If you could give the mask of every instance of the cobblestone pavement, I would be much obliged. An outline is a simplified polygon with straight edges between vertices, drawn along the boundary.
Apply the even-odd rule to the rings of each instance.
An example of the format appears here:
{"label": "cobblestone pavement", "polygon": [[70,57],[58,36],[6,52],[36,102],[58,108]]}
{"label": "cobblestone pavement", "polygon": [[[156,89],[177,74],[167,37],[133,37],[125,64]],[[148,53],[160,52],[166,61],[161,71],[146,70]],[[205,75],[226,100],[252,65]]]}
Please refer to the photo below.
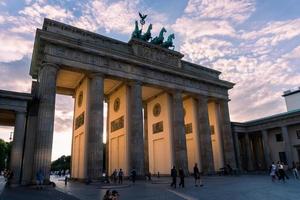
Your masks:
{"label": "cobblestone pavement", "polygon": [[225,177],[213,176],[204,178],[204,187],[195,187],[192,177],[186,179],[186,186],[183,190],[182,188],[172,189],[169,185],[170,178],[162,178],[158,181],[154,181],[156,184],[144,182],[138,182],[134,185],[128,182],[127,182],[120,188],[116,188],[116,186],[107,186],[103,189],[103,185],[95,183],[91,185],[87,185],[80,183],[71,183],[66,186],[64,185],[63,181],[58,181],[57,185],[58,190],[75,196],[82,200],[101,199],[107,188],[111,187],[111,190],[115,189],[119,192],[121,200],[142,199],[148,200],[161,199],[170,199],[175,200],[180,199],[193,200],[197,199],[204,200],[264,200],[284,200],[294,200],[300,198],[300,181],[290,178],[286,183],[278,182],[272,183],[269,176],[259,175],[242,175],[244,176]]}
{"label": "cobblestone pavement", "polygon": [[[224,177],[214,176],[210,177],[206,177],[203,179],[204,187],[195,187],[192,178],[186,178],[186,186],[183,190],[182,188],[172,189],[169,185],[170,178],[165,178],[155,179],[152,183],[143,181],[139,181],[134,184],[126,182],[122,185],[105,185],[101,183],[94,183],[87,185],[83,183],[73,182],[69,182],[66,187],[62,178],[53,178],[57,185],[56,189],[48,188],[42,191],[37,191],[36,189],[23,187],[6,189],[3,190],[0,199],[11,200],[16,200],[20,199],[25,200],[30,199],[45,200],[43,199],[56,200],[80,200],[101,200],[104,194],[107,189],[116,190],[119,192],[121,200],[130,200],[134,199],[145,200],[166,200],[164,199],[180,200],[184,199],[189,200],[194,200],[198,199],[203,200],[268,200],[295,200],[300,198],[300,181],[291,178],[285,183],[280,182],[272,183],[269,176],[259,175],[242,175],[244,176]],[[1,185],[3,184],[1,178],[0,180]]]}

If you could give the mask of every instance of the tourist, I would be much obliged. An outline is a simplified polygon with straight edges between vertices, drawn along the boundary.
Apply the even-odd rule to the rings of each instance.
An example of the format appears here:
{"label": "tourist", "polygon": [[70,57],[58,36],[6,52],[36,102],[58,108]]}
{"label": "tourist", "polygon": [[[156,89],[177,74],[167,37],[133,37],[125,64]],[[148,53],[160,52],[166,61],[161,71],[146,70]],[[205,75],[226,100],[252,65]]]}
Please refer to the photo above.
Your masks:
{"label": "tourist", "polygon": [[119,184],[122,184],[123,182],[123,178],[124,174],[121,168],[120,169],[118,173]]}
{"label": "tourist", "polygon": [[284,168],[283,164],[279,161],[277,162],[278,176],[279,180],[283,180],[281,181],[285,182],[285,175]]}
{"label": "tourist", "polygon": [[40,169],[37,173],[36,175],[37,189],[43,189],[43,186],[42,186],[44,182],[44,175],[42,170]]}
{"label": "tourist", "polygon": [[136,171],[134,167],[131,171],[131,178],[133,183],[135,183],[136,177]]}
{"label": "tourist", "polygon": [[292,171],[295,178],[295,179],[299,179],[299,176],[297,166],[295,162],[293,160],[292,167]]}
{"label": "tourist", "polygon": [[177,182],[177,171],[174,165],[173,168],[171,170],[171,174],[172,180],[171,187],[175,186],[173,187],[176,188]]}
{"label": "tourist", "polygon": [[277,167],[274,163],[273,161],[272,164],[270,167],[270,175],[272,179],[272,182],[275,182],[276,178],[276,175]]}
{"label": "tourist", "polygon": [[68,177],[69,176],[65,175],[65,180],[64,178],[65,186],[67,186],[68,178]]}
{"label": "tourist", "polygon": [[111,197],[112,195],[110,191],[111,190],[107,190],[103,198],[103,200],[110,200],[113,198]]}
{"label": "tourist", "polygon": [[112,176],[114,184],[118,183],[117,182],[117,180],[118,176],[117,178],[118,174],[117,170],[116,168],[112,174]]}
{"label": "tourist", "polygon": [[146,176],[149,182],[150,180],[151,182],[151,173],[149,171],[146,175]]}
{"label": "tourist", "polygon": [[118,200],[119,198],[119,193],[115,190],[113,190],[111,194],[111,200]]}
{"label": "tourist", "polygon": [[200,172],[198,168],[197,163],[195,163],[193,170],[194,173],[195,187],[198,187],[198,182],[201,187],[202,185],[200,183]]}
{"label": "tourist", "polygon": [[182,168],[179,169],[179,174],[180,180],[179,187],[182,186],[180,187],[184,188],[184,172]]}

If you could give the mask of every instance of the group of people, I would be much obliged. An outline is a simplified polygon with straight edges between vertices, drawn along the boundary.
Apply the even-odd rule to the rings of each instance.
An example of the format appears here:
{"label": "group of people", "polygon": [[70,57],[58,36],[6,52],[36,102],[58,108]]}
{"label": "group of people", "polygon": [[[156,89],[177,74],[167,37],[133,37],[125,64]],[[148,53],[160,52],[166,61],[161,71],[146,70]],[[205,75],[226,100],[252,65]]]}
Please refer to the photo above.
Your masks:
{"label": "group of people", "polygon": [[[195,185],[196,187],[200,186],[201,187],[203,186],[202,181],[200,176],[200,172],[197,163],[195,163],[193,170],[194,179],[195,181]],[[177,170],[175,166],[173,166],[173,168],[171,170],[171,175],[172,179],[171,186],[172,187],[176,188],[177,187]],[[184,170],[181,168],[179,168],[178,173],[178,175],[180,179],[179,185],[178,186],[184,188],[185,186],[184,178],[185,178]]]}
{"label": "group of people", "polygon": [[119,195],[117,191],[116,190],[112,190],[114,191],[107,190],[103,198],[103,200],[118,200],[119,199]]}
{"label": "group of people", "polygon": [[120,168],[118,172],[116,168],[113,172],[111,177],[113,182],[116,184],[118,180],[119,185],[120,184],[124,183],[123,182],[124,172]]}
{"label": "group of people", "polygon": [[[118,172],[117,169],[115,169],[112,174],[111,177],[111,179],[115,185],[118,181],[119,184],[122,184],[123,182],[124,173],[122,169],[118,169],[120,170]],[[135,169],[136,168],[133,168],[130,173],[130,177],[129,177],[133,183],[135,183],[137,175],[137,173]]]}
{"label": "group of people", "polygon": [[[272,164],[269,170],[270,171],[270,175],[272,180],[272,182],[274,182],[278,179],[280,181],[282,180],[284,183],[286,179],[290,179],[289,178],[286,173],[284,167],[284,163],[279,161],[278,161],[276,165],[273,161]],[[295,178],[295,179],[299,179],[298,167],[294,161],[292,164],[292,172]]]}

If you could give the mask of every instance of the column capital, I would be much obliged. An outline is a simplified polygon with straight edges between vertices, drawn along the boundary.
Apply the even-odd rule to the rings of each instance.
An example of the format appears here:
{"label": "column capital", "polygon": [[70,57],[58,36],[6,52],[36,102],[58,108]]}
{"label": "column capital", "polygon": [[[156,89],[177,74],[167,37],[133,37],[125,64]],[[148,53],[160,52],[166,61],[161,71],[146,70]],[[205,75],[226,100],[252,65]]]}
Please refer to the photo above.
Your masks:
{"label": "column capital", "polygon": [[138,80],[128,80],[127,83],[127,85],[132,86],[137,85],[142,86],[142,82]]}
{"label": "column capital", "polygon": [[200,94],[198,94],[197,96],[196,94],[196,99],[199,101],[203,101],[208,102],[208,98],[209,100],[208,96]]}
{"label": "column capital", "polygon": [[17,110],[19,111],[15,111],[16,116],[17,115],[24,114],[24,115],[28,112],[24,110]]}
{"label": "column capital", "polygon": [[174,96],[177,95],[181,94],[180,95],[184,92],[182,90],[172,89],[167,91],[170,95]]}
{"label": "column capital", "polygon": [[55,68],[57,70],[61,69],[60,68],[59,65],[55,64],[56,63],[43,62],[41,65],[41,69],[46,68],[44,67],[48,67]]}
{"label": "column capital", "polygon": [[104,78],[105,76],[103,73],[99,72],[90,72],[92,73],[87,73],[87,77],[90,78],[96,78],[97,77]]}

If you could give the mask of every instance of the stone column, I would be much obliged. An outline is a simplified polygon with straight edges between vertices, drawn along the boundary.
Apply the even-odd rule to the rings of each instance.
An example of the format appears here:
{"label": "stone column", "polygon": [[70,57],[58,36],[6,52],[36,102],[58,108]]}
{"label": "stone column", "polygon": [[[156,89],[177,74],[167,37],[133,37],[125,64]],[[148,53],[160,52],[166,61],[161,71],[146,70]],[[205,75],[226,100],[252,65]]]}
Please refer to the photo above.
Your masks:
{"label": "stone column", "polygon": [[235,153],[237,160],[236,158],[237,163],[235,164],[237,164],[237,168],[240,169],[242,169],[242,162],[240,158],[241,157],[240,152],[239,140],[239,136],[237,135],[240,135],[236,132],[233,132],[234,137]]}
{"label": "stone column", "polygon": [[233,137],[231,128],[230,115],[229,116],[228,101],[226,100],[221,100],[220,103],[221,123],[222,136],[223,140],[223,144],[224,158],[225,164],[229,164],[232,166],[230,167],[236,168],[236,163],[234,147],[233,141]]}
{"label": "stone column", "polygon": [[12,184],[19,184],[21,180],[21,173],[23,157],[23,149],[25,137],[25,129],[26,117],[26,113],[24,112],[17,112],[16,115],[15,126],[13,140],[11,152],[10,168],[12,171],[14,175],[11,181]]}
{"label": "stone column", "polygon": [[149,172],[149,153],[148,136],[148,113],[147,106],[146,102],[143,106],[144,112],[144,157],[145,161],[144,159],[145,165],[145,173],[148,174]]}
{"label": "stone column", "polygon": [[201,160],[202,167],[202,171],[205,173],[214,173],[214,162],[212,146],[211,136],[209,120],[208,111],[208,100],[206,96],[198,96],[197,100],[198,100],[197,118],[198,126],[198,136],[197,141],[199,141]]}
{"label": "stone column", "polygon": [[39,100],[39,106],[37,124],[37,133],[35,149],[34,162],[33,178],[35,179],[36,173],[41,170],[44,175],[46,183],[49,182],[50,174],[51,162],[51,158],[53,138],[53,133],[55,110],[56,84],[57,75],[58,69],[59,69],[57,65],[49,63],[44,63],[39,73],[39,78],[38,76],[39,84],[38,96]]}
{"label": "stone column", "polygon": [[98,73],[89,74],[89,80],[87,106],[87,138],[86,136],[87,141],[86,144],[87,150],[86,154],[87,158],[87,165],[86,170],[88,179],[97,179],[101,177],[103,172],[103,112],[104,90],[104,78],[103,74]]}
{"label": "stone column", "polygon": [[109,172],[109,144],[110,138],[109,140],[110,132],[110,128],[109,130],[110,125],[109,120],[110,118],[109,113],[110,105],[111,107],[109,97],[106,98],[107,108],[107,114],[106,118],[107,116],[106,123],[106,138],[105,155],[105,166],[106,174],[110,175]]}
{"label": "stone column", "polygon": [[172,95],[172,106],[173,132],[173,139],[174,159],[175,165],[177,169],[182,168],[187,176],[188,173],[188,163],[187,156],[186,139],[184,125],[184,115],[183,104],[182,93],[179,91],[174,91]]}
{"label": "stone column", "polygon": [[129,99],[130,99],[129,106],[130,106],[129,111],[129,124],[128,141],[129,141],[128,145],[129,155],[128,153],[129,159],[129,165],[128,174],[134,168],[136,171],[138,176],[144,177],[145,173],[144,158],[144,149],[143,126],[143,117],[142,110],[143,106],[142,101],[142,87],[140,82],[135,82],[133,81],[129,83],[130,88]]}
{"label": "stone column", "polygon": [[23,185],[27,185],[31,183],[33,175],[32,173],[33,171],[33,164],[35,148],[36,135],[37,131],[37,120],[39,104],[37,96],[38,94],[38,84],[36,81],[32,81],[32,85],[31,94],[33,96],[33,100],[29,103],[28,107],[27,116],[26,134],[25,137],[25,144],[22,169],[22,177],[21,184]]}
{"label": "stone column", "polygon": [[270,149],[269,143],[268,140],[268,134],[267,130],[263,130],[262,132],[263,146],[264,154],[266,165],[266,169],[270,168],[268,167],[271,166],[272,162],[271,154]]}
{"label": "stone column", "polygon": [[288,166],[291,167],[292,167],[292,163],[293,159],[291,145],[287,126],[282,126],[281,129],[284,142],[285,149],[287,161]]}
{"label": "stone column", "polygon": [[249,134],[247,132],[245,135],[245,142],[247,154],[248,162],[247,161],[248,169],[249,171],[254,170],[253,158],[252,153],[251,143],[249,138]]}

